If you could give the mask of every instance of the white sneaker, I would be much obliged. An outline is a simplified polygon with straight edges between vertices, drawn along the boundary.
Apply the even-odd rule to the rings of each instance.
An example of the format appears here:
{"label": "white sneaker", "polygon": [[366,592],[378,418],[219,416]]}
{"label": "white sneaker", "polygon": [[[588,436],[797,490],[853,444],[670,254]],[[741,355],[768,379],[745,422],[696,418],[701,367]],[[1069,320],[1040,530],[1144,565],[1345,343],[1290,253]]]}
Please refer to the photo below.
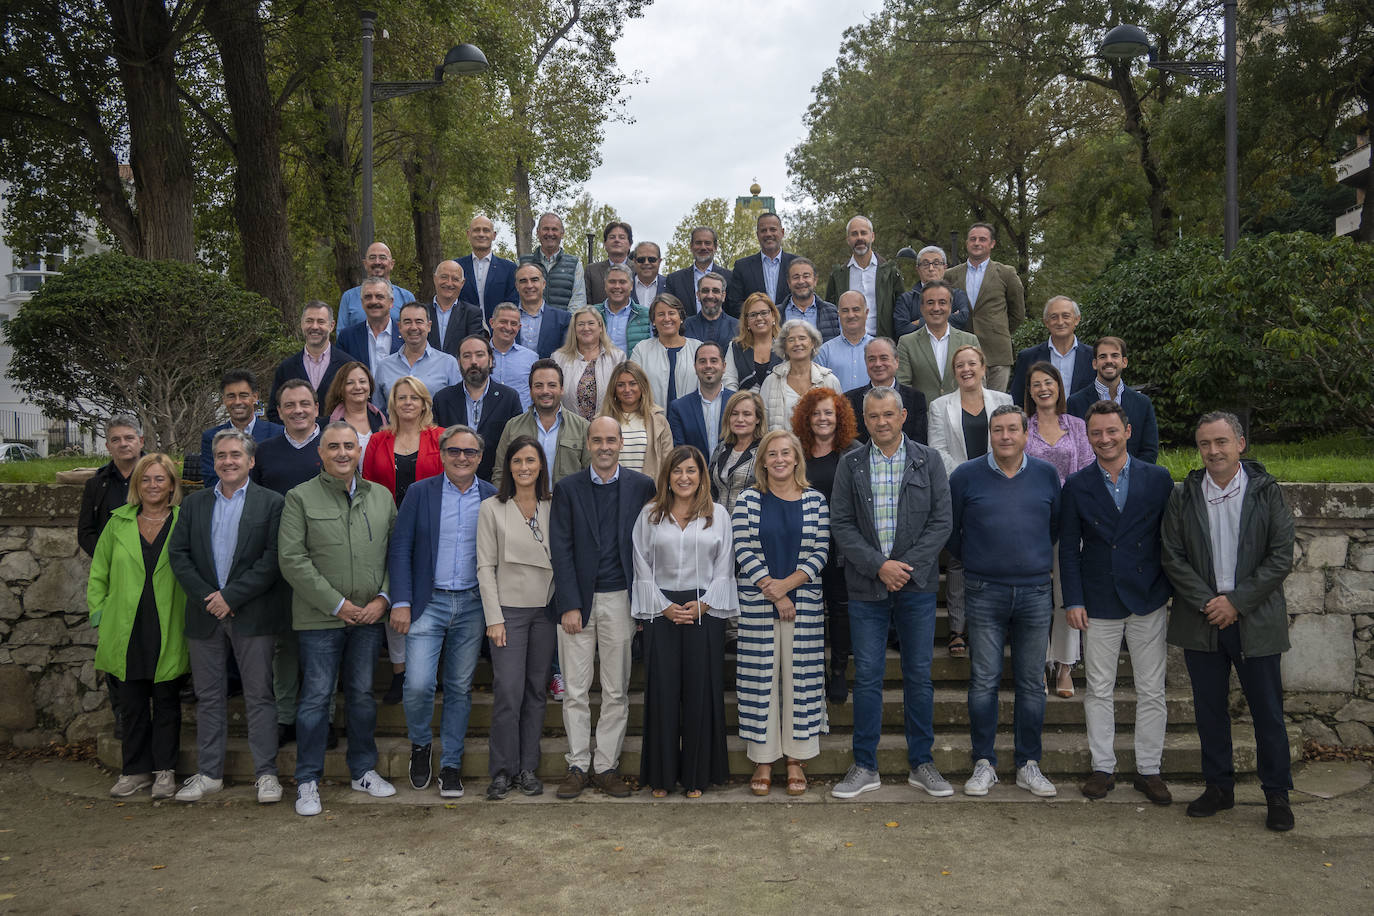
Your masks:
{"label": "white sneaker", "polygon": [[1029,761],[1017,770],[1016,783],[1018,787],[1026,790],[1039,797],[1053,797],[1057,795],[1057,788],[1041,772],[1036,761]]}
{"label": "white sneaker", "polygon": [[298,795],[295,805],[296,814],[303,816],[310,816],[319,815],[322,811],[322,807],[318,789],[318,783],[314,781],[308,781],[298,785],[297,791]]}
{"label": "white sneaker", "polygon": [[272,774],[265,774],[256,780],[257,799],[260,804],[278,803],[281,799],[283,792],[282,787],[277,777]]}
{"label": "white sneaker", "polygon": [[173,769],[154,771],[154,780],[151,790],[151,797],[155,800],[169,799],[174,797],[177,792],[175,780],[176,773]]}
{"label": "white sneaker", "polygon": [[994,768],[986,758],[981,758],[976,761],[974,772],[964,785],[963,790],[964,794],[971,796],[986,796],[992,786],[998,783],[998,778]]}
{"label": "white sneaker", "polygon": [[177,801],[192,802],[200,800],[203,796],[221,791],[223,784],[222,779],[211,778],[199,773],[197,773],[186,780],[181,789],[177,791],[174,797]]}
{"label": "white sneaker", "polygon": [[384,779],[374,770],[368,770],[362,777],[351,781],[352,790],[368,793],[371,797],[380,798],[393,796],[397,793],[393,785]]}

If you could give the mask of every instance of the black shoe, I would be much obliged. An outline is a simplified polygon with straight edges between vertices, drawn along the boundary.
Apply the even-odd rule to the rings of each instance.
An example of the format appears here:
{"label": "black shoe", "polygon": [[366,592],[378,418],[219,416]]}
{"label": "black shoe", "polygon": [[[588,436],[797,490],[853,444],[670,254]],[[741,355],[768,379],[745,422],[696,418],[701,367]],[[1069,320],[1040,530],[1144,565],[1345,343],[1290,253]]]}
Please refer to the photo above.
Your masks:
{"label": "black shoe", "polygon": [[826,688],[827,699],[829,703],[838,705],[844,703],[848,696],[849,689],[845,669],[841,668],[832,670]]}
{"label": "black shoe", "polygon": [[337,729],[331,725],[327,730],[326,747],[327,750],[334,750],[338,748],[340,737]]}
{"label": "black shoe", "polygon": [[405,676],[405,671],[393,673],[392,681],[382,699],[383,704],[388,705],[396,705],[402,702]]}
{"label": "black shoe", "polygon": [[516,776],[514,783],[525,796],[538,796],[543,794],[544,786],[541,780],[530,770],[522,770]]}
{"label": "black shoe", "polygon": [[1186,814],[1191,817],[1209,817],[1223,810],[1228,810],[1234,807],[1234,790],[1221,788],[1213,785],[1208,785],[1201,796],[1189,803],[1186,809]]}
{"label": "black shoe", "polygon": [[496,801],[503,800],[507,797],[512,786],[510,778],[503,774],[499,774],[493,778],[486,791],[486,797],[488,801]]}
{"label": "black shoe", "polygon": [[464,790],[459,770],[453,767],[442,767],[439,774],[439,792],[442,797],[451,798],[459,798],[463,796]]}
{"label": "black shoe", "polygon": [[296,739],[296,728],[294,723],[279,723],[277,728],[278,744],[279,748],[291,743],[294,743]]}
{"label": "black shoe", "polygon": [[1294,829],[1294,819],[1286,793],[1266,793],[1267,808],[1266,827],[1272,831],[1285,832]]}
{"label": "black shoe", "polygon": [[432,744],[420,745],[412,744],[409,768],[409,777],[412,788],[416,790],[423,790],[430,784],[432,773]]}
{"label": "black shoe", "polygon": [[644,635],[642,630],[637,630],[632,637],[631,648],[632,662],[642,662],[644,653]]}

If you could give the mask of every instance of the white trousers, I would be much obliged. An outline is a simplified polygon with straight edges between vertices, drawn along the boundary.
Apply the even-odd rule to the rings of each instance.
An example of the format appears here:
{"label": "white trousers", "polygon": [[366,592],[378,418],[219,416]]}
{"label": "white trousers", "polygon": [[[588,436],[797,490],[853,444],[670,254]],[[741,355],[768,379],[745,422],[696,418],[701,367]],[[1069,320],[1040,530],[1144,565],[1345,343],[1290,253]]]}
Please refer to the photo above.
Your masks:
{"label": "white trousers", "polygon": [[[568,635],[560,624],[558,628],[558,656],[565,687],[562,711],[569,747],[566,759],[570,767],[598,773],[617,768],[627,726],[629,709],[628,690],[631,668],[631,645],[636,625],[630,613],[628,591],[595,593],[588,621],[577,635]],[[598,654],[600,658],[601,701],[596,730],[595,769],[588,768],[592,762],[589,694]]]}
{"label": "white trousers", "polygon": [[1167,720],[1165,693],[1167,611],[1163,606],[1146,615],[1132,615],[1122,620],[1090,618],[1088,628],[1083,633],[1083,653],[1086,672],[1085,717],[1093,770],[1114,773],[1116,764],[1114,749],[1114,695],[1120,650],[1124,639],[1132,664],[1137,700],[1134,740],[1137,773],[1154,776],[1160,772]]}

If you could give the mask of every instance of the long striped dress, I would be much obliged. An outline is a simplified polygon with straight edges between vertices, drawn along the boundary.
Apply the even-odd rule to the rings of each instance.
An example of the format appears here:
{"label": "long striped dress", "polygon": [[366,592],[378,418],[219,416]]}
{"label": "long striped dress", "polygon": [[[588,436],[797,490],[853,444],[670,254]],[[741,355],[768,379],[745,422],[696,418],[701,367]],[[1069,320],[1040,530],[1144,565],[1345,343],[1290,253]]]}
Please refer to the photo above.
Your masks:
{"label": "long striped dress", "polygon": [[[771,687],[777,672],[774,655],[775,609],[756,586],[768,573],[759,535],[762,493],[750,486],[738,496],[732,514],[732,534],[738,568],[737,585],[740,611],[737,640],[737,689],[740,737],[748,741],[764,743]],[[794,740],[805,740],[829,731],[824,692],[824,609],[820,577],[829,551],[829,510],[823,495],[809,488],[802,495],[802,537],[798,568],[810,572],[811,582],[795,590],[796,617],[793,640],[794,707],[791,727]]]}

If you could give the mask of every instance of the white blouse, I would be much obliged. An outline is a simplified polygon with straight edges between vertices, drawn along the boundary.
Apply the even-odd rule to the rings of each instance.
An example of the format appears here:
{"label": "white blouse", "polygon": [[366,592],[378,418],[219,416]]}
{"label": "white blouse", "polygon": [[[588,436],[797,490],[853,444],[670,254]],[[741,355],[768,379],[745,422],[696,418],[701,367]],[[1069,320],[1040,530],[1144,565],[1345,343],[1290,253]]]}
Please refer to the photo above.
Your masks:
{"label": "white blouse", "polygon": [[664,591],[701,590],[700,600],[706,604],[710,617],[725,618],[737,616],[738,608],[730,516],[720,504],[713,504],[713,518],[709,529],[702,518],[693,519],[684,530],[667,513],[657,525],[650,521],[651,503],[641,511],[634,528],[632,541],[635,579],[631,596],[632,617],[647,620],[660,616],[671,603],[664,595]]}

